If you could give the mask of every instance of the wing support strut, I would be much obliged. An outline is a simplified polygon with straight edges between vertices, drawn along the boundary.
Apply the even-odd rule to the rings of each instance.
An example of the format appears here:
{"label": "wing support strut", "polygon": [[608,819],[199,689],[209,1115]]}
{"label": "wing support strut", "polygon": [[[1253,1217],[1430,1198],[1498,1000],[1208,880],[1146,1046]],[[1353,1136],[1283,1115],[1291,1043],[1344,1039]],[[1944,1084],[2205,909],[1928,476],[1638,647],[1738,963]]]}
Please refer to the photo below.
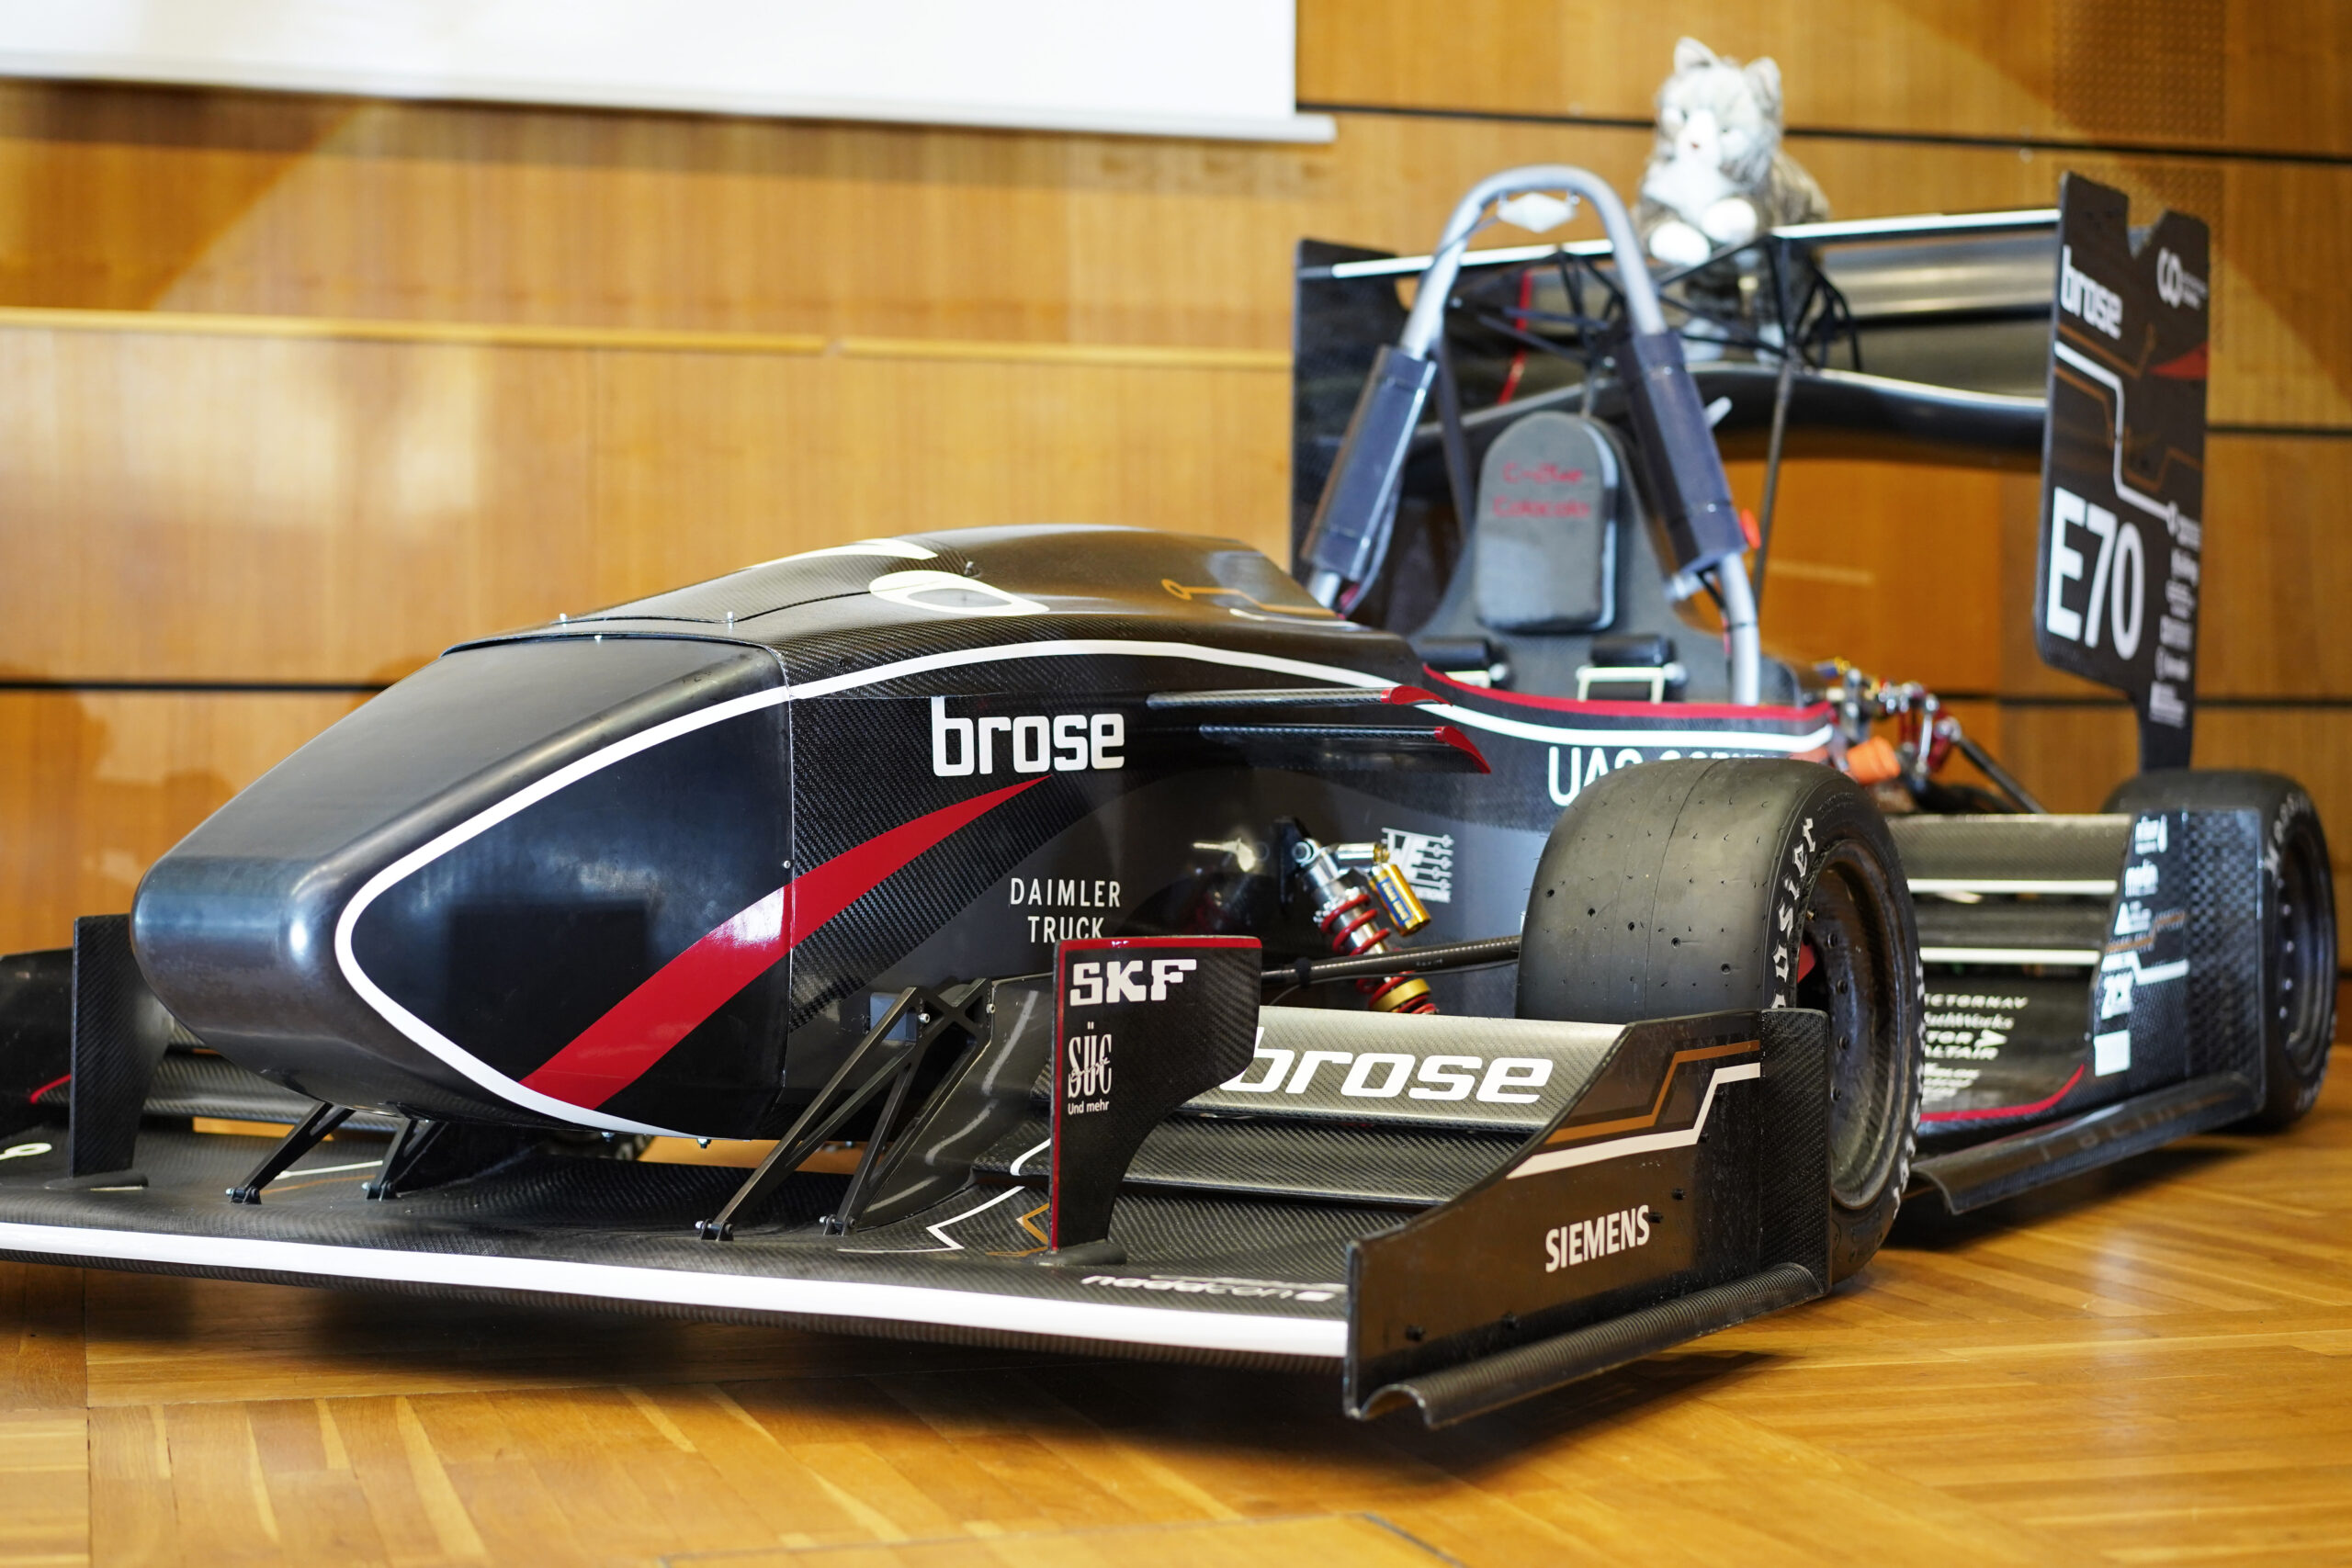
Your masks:
{"label": "wing support strut", "polygon": [[238,1186],[227,1190],[227,1196],[234,1203],[258,1204],[263,1190],[329,1135],[353,1114],[353,1108],[321,1101]]}
{"label": "wing support strut", "polygon": [[[899,993],[805,1110],[715,1218],[696,1224],[696,1235],[707,1241],[731,1241],[736,1222],[878,1096],[888,1094],[841,1205],[821,1223],[828,1234],[843,1235],[852,1228],[871,1195],[876,1175],[890,1164],[910,1122],[906,1109],[916,1081],[939,1042],[953,1032],[973,1042],[985,1038],[988,1026],[970,1010],[991,988],[988,981],[973,981],[939,989],[911,986]],[[891,1034],[911,1011],[918,1026],[911,1039],[891,1039]]]}

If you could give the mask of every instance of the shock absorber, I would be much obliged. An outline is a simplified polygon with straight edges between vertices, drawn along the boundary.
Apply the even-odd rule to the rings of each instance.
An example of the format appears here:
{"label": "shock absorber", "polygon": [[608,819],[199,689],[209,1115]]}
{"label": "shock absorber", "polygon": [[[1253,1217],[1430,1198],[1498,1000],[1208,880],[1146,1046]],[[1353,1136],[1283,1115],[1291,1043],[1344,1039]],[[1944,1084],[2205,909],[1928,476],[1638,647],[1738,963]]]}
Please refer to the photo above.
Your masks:
{"label": "shock absorber", "polygon": [[[1302,837],[1294,852],[1295,862],[1316,900],[1316,921],[1340,956],[1356,956],[1390,952],[1389,943],[1401,934],[1429,923],[1429,916],[1408,879],[1381,845],[1345,845],[1330,847]],[[1354,982],[1374,1010],[1389,1012],[1432,1013],[1438,1010],[1425,980],[1407,972],[1390,976],[1367,977]],[[1360,865],[1361,879],[1341,864],[1342,857]]]}

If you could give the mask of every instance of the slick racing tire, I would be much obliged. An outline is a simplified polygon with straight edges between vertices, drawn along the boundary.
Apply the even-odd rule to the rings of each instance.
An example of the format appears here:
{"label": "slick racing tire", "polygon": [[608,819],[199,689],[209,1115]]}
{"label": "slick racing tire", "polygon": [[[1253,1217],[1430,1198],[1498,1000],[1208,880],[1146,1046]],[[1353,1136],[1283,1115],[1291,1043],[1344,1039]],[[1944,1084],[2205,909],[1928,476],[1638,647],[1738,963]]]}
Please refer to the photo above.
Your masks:
{"label": "slick racing tire", "polygon": [[1878,809],[1844,773],[1799,761],[1684,759],[1624,769],[1586,788],[1555,827],[1537,869],[1521,938],[1517,1012],[1523,1018],[1620,1022],[1728,1009],[1815,1008],[1829,1016],[1832,1280],[1857,1273],[1885,1238],[1907,1182],[1921,1109],[1924,995],[1913,910],[1897,853]]}
{"label": "slick racing tire", "polygon": [[2335,1022],[2337,940],[2328,850],[2320,821],[2306,791],[2287,776],[2258,771],[2166,770],[2128,779],[2111,794],[2102,809],[2116,814],[2185,808],[2252,810],[2260,821],[2267,876],[2262,986],[2265,1103],[2248,1122],[2256,1127],[2281,1129],[2303,1115],[2316,1100],[2326,1072]]}

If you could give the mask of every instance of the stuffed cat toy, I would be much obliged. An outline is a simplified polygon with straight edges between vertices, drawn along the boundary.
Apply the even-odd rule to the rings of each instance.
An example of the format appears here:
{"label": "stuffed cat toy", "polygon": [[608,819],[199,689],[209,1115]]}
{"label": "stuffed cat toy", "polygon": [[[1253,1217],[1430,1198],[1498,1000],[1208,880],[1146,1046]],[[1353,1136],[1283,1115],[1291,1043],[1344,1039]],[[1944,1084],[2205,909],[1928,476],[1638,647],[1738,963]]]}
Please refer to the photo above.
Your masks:
{"label": "stuffed cat toy", "polygon": [[1657,138],[1634,215],[1648,253],[1669,265],[1693,265],[1722,246],[1747,242],[1765,229],[1826,219],[1829,205],[1814,178],[1781,150],[1782,118],[1781,74],[1771,58],[1758,58],[1744,66],[1686,37],[1675,46],[1673,72],[1657,91]]}

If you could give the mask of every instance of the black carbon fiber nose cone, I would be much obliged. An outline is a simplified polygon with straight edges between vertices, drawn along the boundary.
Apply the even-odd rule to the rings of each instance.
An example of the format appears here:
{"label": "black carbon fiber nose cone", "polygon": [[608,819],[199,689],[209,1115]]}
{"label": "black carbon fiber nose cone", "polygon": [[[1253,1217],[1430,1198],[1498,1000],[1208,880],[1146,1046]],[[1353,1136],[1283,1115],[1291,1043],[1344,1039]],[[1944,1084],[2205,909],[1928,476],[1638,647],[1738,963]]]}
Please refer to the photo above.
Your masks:
{"label": "black carbon fiber nose cone", "polygon": [[[710,639],[560,636],[470,647],[435,661],[324,732],[240,795],[155,863],[138,892],[132,931],[141,964],[165,1006],[223,1055],[317,1098],[448,1115],[672,1127],[754,1115],[776,1085],[782,950],[761,948],[789,861],[789,767],[781,661],[772,650]],[[692,951],[684,984],[645,989]]]}

